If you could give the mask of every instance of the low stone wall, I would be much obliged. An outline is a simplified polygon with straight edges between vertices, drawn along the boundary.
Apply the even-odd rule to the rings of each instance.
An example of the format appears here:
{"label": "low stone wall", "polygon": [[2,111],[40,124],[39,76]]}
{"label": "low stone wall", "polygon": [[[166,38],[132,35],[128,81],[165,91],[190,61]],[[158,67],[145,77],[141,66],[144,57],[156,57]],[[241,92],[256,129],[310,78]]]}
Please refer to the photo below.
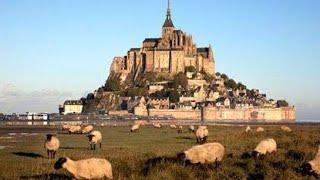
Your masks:
{"label": "low stone wall", "polygon": [[[208,122],[223,121],[227,121],[262,122],[281,122],[285,121],[290,122],[295,122],[296,116],[296,109],[292,107],[282,108],[255,108],[237,109],[219,108],[211,107],[207,107],[203,109],[203,119]],[[186,120],[190,119],[195,120],[201,120],[201,110],[193,110],[171,109],[151,109],[147,110],[142,107],[135,107],[135,115],[148,116],[146,115],[153,116],[172,116],[177,119],[181,119]]]}

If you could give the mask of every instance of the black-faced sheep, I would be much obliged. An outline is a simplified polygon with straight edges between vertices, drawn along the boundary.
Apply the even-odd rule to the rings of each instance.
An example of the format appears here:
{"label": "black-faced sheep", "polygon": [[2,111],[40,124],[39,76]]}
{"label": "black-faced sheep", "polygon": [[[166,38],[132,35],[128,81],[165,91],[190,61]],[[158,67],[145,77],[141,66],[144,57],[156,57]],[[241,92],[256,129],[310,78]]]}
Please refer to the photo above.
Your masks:
{"label": "black-faced sheep", "polygon": [[69,134],[76,133],[81,133],[81,126],[79,125],[72,125],[74,126],[70,126],[69,129]]}
{"label": "black-faced sheep", "polygon": [[44,146],[47,150],[48,159],[49,158],[55,158],[56,151],[58,150],[60,146],[60,142],[58,138],[55,135],[49,134],[46,135],[46,139],[44,145]]}
{"label": "black-faced sheep", "polygon": [[250,132],[251,130],[250,126],[247,126],[245,130],[246,133]]}
{"label": "black-faced sheep", "polygon": [[177,129],[177,126],[175,124],[171,124],[170,127],[170,128],[175,129]]}
{"label": "black-faced sheep", "polygon": [[264,132],[264,128],[260,127],[257,127],[256,132]]}
{"label": "black-faced sheep", "polygon": [[193,147],[187,150],[182,153],[178,154],[178,159],[183,160],[181,161],[185,164],[187,163],[196,164],[200,163],[201,164],[205,164],[216,163],[216,167],[220,161],[221,162],[225,152],[225,149],[223,145],[219,143],[205,143],[207,144],[193,146]]}
{"label": "black-faced sheep", "polygon": [[95,131],[97,130],[93,131],[87,136],[89,139],[90,146],[91,150],[95,150],[96,148],[96,144],[99,144],[100,146],[100,150],[102,147],[102,135],[100,131]]}
{"label": "black-faced sheep", "polygon": [[82,129],[82,133],[85,134],[90,133],[93,129],[94,127],[92,125],[88,125],[86,126]]}
{"label": "black-faced sheep", "polygon": [[195,128],[194,125],[190,125],[189,128],[189,132],[195,133],[193,132],[195,132]]}
{"label": "black-faced sheep", "polygon": [[63,168],[70,172],[74,177],[76,179],[105,179],[103,178],[113,179],[112,168],[111,164],[108,160],[104,159],[100,159],[94,158],[82,160],[74,161],[67,157],[66,158],[62,157],[64,158],[59,158],[59,159],[54,165],[54,169],[58,170],[59,169]]}
{"label": "black-faced sheep", "polygon": [[161,124],[159,123],[153,123],[153,127],[157,128],[161,128]]}
{"label": "black-faced sheep", "polygon": [[252,153],[253,156],[256,157],[260,156],[261,155],[266,155],[268,153],[275,153],[277,150],[277,145],[275,140],[271,138],[263,140],[256,146],[256,147],[254,151]]}
{"label": "black-faced sheep", "polygon": [[197,129],[195,134],[196,136],[197,143],[203,144],[204,143],[208,140],[207,139],[209,133],[207,127],[208,126],[199,126],[198,129]]}
{"label": "black-faced sheep", "polygon": [[299,169],[298,167],[298,171],[304,175],[315,176],[317,179],[320,174],[320,145],[318,148],[318,151],[314,159],[308,162],[303,164]]}
{"label": "black-faced sheep", "polygon": [[287,133],[292,132],[291,128],[287,126],[281,126],[280,128],[282,131]]}
{"label": "black-faced sheep", "polygon": [[134,124],[131,128],[131,130],[129,131],[133,132],[138,131],[140,127],[140,124]]}

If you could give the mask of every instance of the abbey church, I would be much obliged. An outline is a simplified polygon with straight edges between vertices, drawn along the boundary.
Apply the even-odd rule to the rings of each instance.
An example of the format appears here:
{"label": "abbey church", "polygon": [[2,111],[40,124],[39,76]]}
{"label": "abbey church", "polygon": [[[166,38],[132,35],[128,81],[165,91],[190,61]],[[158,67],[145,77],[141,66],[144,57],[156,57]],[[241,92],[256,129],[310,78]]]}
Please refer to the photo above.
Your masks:
{"label": "abbey church", "polygon": [[144,40],[141,48],[131,48],[125,57],[115,57],[113,60],[110,71],[112,73],[116,73],[127,74],[131,73],[136,74],[148,72],[163,73],[167,73],[170,75],[174,75],[180,72],[185,72],[186,67],[191,66],[195,67],[198,72],[204,72],[210,75],[215,75],[215,62],[211,46],[198,48],[194,42],[192,36],[180,30],[175,29],[175,27],[171,17],[170,3],[168,0],[168,7],[165,21],[162,27],[162,34],[160,38],[147,38]]}

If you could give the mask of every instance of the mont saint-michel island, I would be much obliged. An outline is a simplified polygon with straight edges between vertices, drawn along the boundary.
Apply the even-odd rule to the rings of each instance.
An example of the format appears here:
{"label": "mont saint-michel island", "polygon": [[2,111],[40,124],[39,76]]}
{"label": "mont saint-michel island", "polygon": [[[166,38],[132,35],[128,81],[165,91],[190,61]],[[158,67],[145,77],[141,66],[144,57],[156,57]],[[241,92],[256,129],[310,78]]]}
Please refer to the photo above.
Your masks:
{"label": "mont saint-michel island", "polygon": [[104,85],[85,97],[78,100],[66,100],[60,107],[60,113],[65,114],[93,114],[105,113],[122,115],[129,114],[133,114],[140,117],[149,117],[149,119],[170,117],[174,119],[189,120],[220,121],[267,122],[295,122],[295,107],[288,104],[286,100],[277,100],[270,98],[265,94],[256,89],[248,89],[247,86],[233,79],[226,74],[217,72],[215,65],[216,61],[215,56],[214,49],[210,44],[206,47],[198,47],[193,36],[183,30],[177,29],[173,20],[169,3],[165,19],[161,29],[160,37],[148,37],[143,40],[141,47],[133,47],[129,49],[126,55],[114,57],[109,71],[110,73]]}

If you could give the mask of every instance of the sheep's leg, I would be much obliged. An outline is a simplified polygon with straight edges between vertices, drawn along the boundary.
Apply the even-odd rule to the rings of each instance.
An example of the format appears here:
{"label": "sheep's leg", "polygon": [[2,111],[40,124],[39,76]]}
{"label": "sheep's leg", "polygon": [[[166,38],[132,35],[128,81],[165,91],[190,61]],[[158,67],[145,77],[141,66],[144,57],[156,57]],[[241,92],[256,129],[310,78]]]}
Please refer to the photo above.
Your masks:
{"label": "sheep's leg", "polygon": [[52,156],[53,154],[53,160],[55,157],[56,151],[53,151]]}
{"label": "sheep's leg", "polygon": [[102,143],[100,143],[100,150],[102,147]]}
{"label": "sheep's leg", "polygon": [[93,150],[93,147],[91,143],[90,144],[90,149]]}
{"label": "sheep's leg", "polygon": [[96,144],[92,145],[94,146],[94,151],[96,148]]}
{"label": "sheep's leg", "polygon": [[47,155],[49,159],[50,157],[49,154],[50,156],[50,151],[48,149],[47,151]]}

